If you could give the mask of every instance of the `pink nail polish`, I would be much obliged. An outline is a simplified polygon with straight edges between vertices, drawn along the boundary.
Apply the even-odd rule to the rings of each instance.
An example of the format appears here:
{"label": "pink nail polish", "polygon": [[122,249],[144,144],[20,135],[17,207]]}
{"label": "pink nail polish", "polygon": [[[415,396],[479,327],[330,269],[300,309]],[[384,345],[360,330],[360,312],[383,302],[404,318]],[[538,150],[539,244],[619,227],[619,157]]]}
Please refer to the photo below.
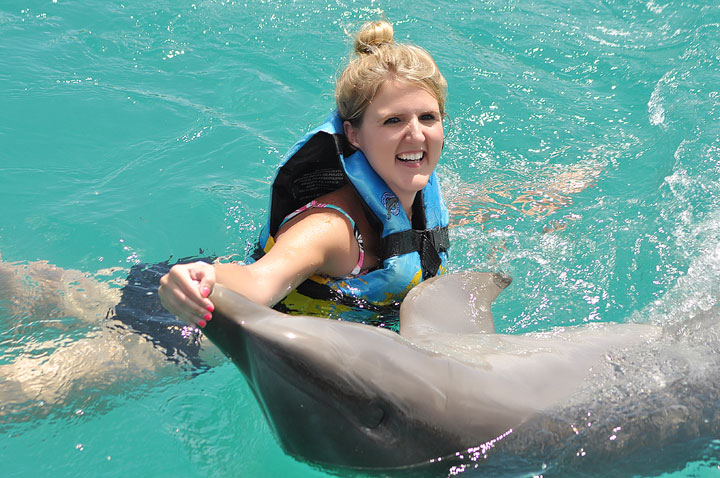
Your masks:
{"label": "pink nail polish", "polygon": [[204,328],[207,324],[205,320],[199,320],[198,323],[199,327]]}
{"label": "pink nail polish", "polygon": [[210,304],[206,307],[206,311],[207,310],[212,313],[214,310],[214,306],[211,304]]}
{"label": "pink nail polish", "polygon": [[203,287],[201,291],[201,296],[202,294],[203,298],[207,298],[210,294],[210,289],[207,287]]}
{"label": "pink nail polish", "polygon": [[210,313],[206,313],[203,317],[204,320],[207,321],[211,320],[212,316]]}

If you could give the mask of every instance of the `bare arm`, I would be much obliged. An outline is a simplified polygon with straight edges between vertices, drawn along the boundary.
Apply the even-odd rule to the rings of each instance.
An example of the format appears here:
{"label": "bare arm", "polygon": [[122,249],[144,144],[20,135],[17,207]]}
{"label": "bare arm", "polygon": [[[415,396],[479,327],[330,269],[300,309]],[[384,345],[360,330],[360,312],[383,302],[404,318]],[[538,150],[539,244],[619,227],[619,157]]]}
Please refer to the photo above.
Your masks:
{"label": "bare arm", "polygon": [[186,322],[203,326],[211,317],[214,306],[208,297],[216,283],[220,283],[258,303],[272,306],[314,273],[319,273],[334,276],[344,276],[351,272],[357,262],[359,249],[349,222],[337,211],[330,209],[316,209],[307,212],[288,222],[277,234],[276,242],[272,249],[258,261],[250,265],[230,264],[217,264],[213,266],[203,263],[176,265],[161,279],[160,296],[164,306],[171,312]]}

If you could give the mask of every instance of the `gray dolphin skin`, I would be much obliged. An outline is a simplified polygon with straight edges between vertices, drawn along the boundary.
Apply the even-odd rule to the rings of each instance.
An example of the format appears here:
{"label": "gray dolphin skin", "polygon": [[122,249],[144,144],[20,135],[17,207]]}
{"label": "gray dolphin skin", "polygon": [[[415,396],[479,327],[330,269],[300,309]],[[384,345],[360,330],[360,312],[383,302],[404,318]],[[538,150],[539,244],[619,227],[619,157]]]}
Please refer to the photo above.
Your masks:
{"label": "gray dolphin skin", "polygon": [[634,454],[647,455],[679,442],[717,438],[720,428],[718,345],[720,341],[715,321],[698,319],[693,326],[706,332],[706,340],[684,340],[689,334],[649,324],[617,323],[592,324],[521,335],[496,334],[490,306],[509,281],[496,274],[471,272],[432,278],[411,290],[400,310],[400,333],[356,323],[303,316],[290,316],[256,304],[218,285],[211,296],[217,311],[203,332],[240,368],[282,447],[289,455],[321,465],[344,468],[377,469],[419,469],[452,463],[456,472],[475,468],[541,472],[551,462],[575,469]]}

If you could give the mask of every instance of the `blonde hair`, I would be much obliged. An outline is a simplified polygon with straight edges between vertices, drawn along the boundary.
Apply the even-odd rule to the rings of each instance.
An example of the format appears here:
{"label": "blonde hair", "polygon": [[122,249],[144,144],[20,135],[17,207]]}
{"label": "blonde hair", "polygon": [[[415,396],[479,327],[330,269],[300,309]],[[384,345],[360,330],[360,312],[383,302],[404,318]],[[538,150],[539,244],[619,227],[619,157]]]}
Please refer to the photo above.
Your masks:
{"label": "blonde hair", "polygon": [[349,121],[355,126],[359,126],[366,109],[384,83],[395,80],[415,84],[424,89],[437,99],[441,115],[445,114],[445,103],[447,95],[447,83],[430,54],[422,48],[408,44],[396,43],[393,39],[394,34],[392,25],[386,21],[365,23],[355,38],[354,56],[338,78],[336,86],[336,103],[340,118]]}

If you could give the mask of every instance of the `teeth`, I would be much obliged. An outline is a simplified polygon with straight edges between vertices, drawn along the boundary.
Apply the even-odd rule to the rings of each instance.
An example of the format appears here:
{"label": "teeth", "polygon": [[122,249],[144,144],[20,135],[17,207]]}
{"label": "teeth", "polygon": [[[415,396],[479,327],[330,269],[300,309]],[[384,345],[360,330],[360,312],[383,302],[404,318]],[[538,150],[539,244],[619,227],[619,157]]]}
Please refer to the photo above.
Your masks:
{"label": "teeth", "polygon": [[419,161],[424,157],[424,153],[423,152],[419,152],[417,153],[406,153],[397,155],[397,158],[402,161]]}

